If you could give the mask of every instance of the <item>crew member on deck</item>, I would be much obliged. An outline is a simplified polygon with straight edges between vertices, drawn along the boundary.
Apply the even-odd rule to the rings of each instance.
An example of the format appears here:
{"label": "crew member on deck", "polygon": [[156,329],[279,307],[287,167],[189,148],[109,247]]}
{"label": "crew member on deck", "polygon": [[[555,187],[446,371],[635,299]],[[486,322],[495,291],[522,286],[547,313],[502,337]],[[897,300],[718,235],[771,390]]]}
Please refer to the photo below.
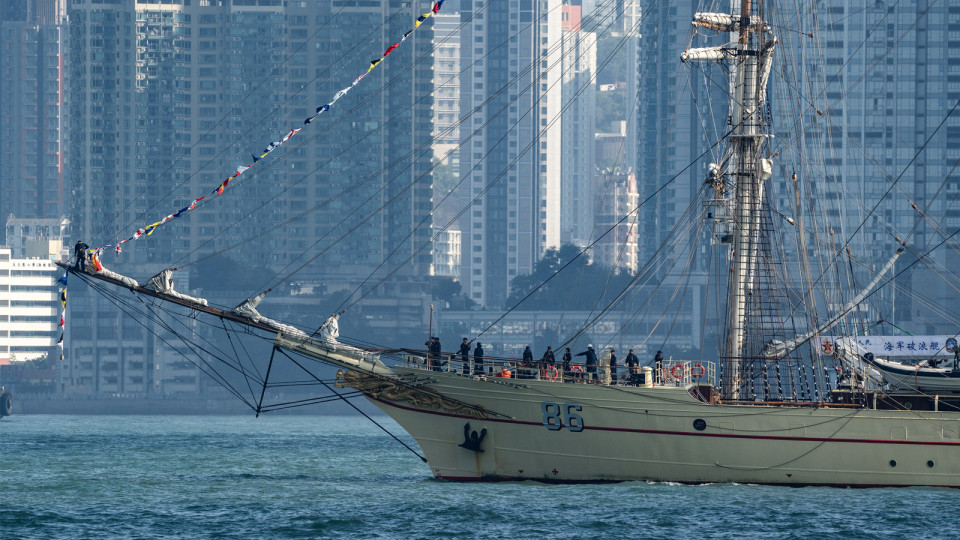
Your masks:
{"label": "crew member on deck", "polygon": [[85,273],[86,252],[90,247],[83,242],[78,240],[74,247],[75,257],[76,258],[75,269]]}
{"label": "crew member on deck", "polygon": [[564,353],[562,357],[562,368],[564,377],[569,376],[571,368],[572,356],[570,348],[566,348]]}
{"label": "crew member on deck", "polygon": [[473,352],[474,360],[474,375],[482,375],[485,373],[484,366],[484,358],[483,360],[484,353],[481,342],[477,342],[475,348]]}
{"label": "crew member on deck", "polygon": [[586,372],[588,381],[594,379],[596,374],[597,357],[592,344],[589,344],[587,350],[577,354],[574,356],[585,356]]}
{"label": "crew member on deck", "polygon": [[438,337],[432,337],[432,343],[430,349],[432,355],[434,359],[434,371],[441,371],[442,366],[443,362],[441,360],[442,351],[440,342]]}
{"label": "crew member on deck", "polygon": [[662,377],[662,366],[664,357],[662,351],[658,350],[656,353],[654,360],[656,377]]}
{"label": "crew member on deck", "polygon": [[609,362],[611,378],[612,384],[616,384],[617,374],[617,358],[615,354],[615,350],[612,347],[610,350],[610,358]]}
{"label": "crew member on deck", "polygon": [[631,384],[639,385],[639,377],[640,373],[639,360],[631,348],[625,358],[625,364],[628,368]]}
{"label": "crew member on deck", "polygon": [[522,354],[521,369],[517,369],[517,378],[534,378],[534,375],[531,369],[534,364],[532,352],[529,346],[526,346]]}
{"label": "crew member on deck", "polygon": [[467,338],[465,336],[460,346],[460,351],[463,374],[469,375],[469,362],[470,346]]}
{"label": "crew member on deck", "polygon": [[553,352],[551,346],[548,346],[540,362],[545,365],[552,366],[555,364],[555,357]]}

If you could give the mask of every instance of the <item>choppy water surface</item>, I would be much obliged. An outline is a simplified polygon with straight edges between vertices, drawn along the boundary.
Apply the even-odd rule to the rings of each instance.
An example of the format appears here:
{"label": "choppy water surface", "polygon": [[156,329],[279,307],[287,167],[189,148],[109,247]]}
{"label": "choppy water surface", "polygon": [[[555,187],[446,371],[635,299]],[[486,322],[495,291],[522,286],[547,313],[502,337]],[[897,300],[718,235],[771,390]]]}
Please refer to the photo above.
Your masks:
{"label": "choppy water surface", "polygon": [[[548,485],[531,482],[505,483],[448,483],[433,480],[426,464],[361,417],[115,416],[18,415],[0,420],[0,538],[201,537],[236,538],[336,537],[417,538],[445,537],[550,538],[822,537],[897,538],[949,537],[956,535],[960,520],[954,508],[960,492],[944,489],[893,489],[865,490],[724,485],[690,486],[633,482],[609,485]],[[399,435],[400,427],[385,418],[377,420]]]}

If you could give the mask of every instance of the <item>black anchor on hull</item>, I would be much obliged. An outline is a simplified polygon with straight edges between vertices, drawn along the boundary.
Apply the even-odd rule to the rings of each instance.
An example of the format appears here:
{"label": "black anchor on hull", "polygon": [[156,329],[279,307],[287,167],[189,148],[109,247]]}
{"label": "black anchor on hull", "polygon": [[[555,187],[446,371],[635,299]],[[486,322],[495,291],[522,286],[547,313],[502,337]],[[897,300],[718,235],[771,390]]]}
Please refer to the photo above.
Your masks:
{"label": "black anchor on hull", "polygon": [[487,431],[485,427],[479,433],[476,431],[470,432],[470,425],[469,422],[464,425],[464,442],[457,446],[480,453],[485,452],[481,448],[481,444],[486,435]]}

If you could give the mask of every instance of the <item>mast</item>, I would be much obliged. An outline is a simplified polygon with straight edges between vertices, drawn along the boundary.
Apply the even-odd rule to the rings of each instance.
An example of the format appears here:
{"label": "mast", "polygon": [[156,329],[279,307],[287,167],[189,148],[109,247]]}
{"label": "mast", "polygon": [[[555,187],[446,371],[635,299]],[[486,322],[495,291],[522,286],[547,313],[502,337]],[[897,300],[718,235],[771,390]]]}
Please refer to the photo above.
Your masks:
{"label": "mast", "polygon": [[[711,165],[711,177],[718,199],[715,203],[725,207],[717,216],[731,216],[728,225],[729,233],[720,242],[729,244],[730,271],[727,298],[728,307],[723,355],[721,389],[727,399],[742,399],[746,363],[757,358],[760,352],[748,350],[747,318],[758,275],[758,243],[760,235],[765,180],[770,177],[772,162],[762,157],[767,135],[767,125],[762,111],[772,52],[776,40],[768,33],[765,22],[758,16],[752,16],[752,0],[741,0],[739,16],[719,13],[695,13],[693,25],[738,35],[736,42],[723,46],[686,50],[681,57],[683,61],[710,61],[727,63],[731,70],[731,89],[729,93],[729,116],[728,157],[721,166]],[[732,184],[732,199],[728,194],[727,184]]]}

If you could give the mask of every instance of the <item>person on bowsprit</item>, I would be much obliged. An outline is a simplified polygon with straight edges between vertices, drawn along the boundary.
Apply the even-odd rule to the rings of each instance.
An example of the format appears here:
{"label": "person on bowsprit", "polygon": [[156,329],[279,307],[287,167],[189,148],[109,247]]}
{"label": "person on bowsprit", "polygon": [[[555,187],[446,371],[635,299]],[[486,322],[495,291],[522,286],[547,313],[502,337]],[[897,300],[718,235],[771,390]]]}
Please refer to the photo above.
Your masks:
{"label": "person on bowsprit", "polygon": [[78,240],[74,247],[74,252],[76,261],[74,268],[82,272],[86,271],[85,265],[86,261],[86,252],[89,248],[89,246],[80,240]]}
{"label": "person on bowsprit", "polygon": [[484,364],[484,351],[480,342],[477,342],[475,348],[473,352],[474,362],[474,375],[482,375],[485,373]]}
{"label": "person on bowsprit", "polygon": [[595,378],[597,370],[597,357],[592,344],[589,344],[587,350],[577,354],[574,356],[585,356],[586,372],[588,381],[591,381]]}
{"label": "person on bowsprit", "polygon": [[469,363],[470,345],[467,338],[465,336],[460,346],[460,351],[463,374],[468,375],[469,373]]}

